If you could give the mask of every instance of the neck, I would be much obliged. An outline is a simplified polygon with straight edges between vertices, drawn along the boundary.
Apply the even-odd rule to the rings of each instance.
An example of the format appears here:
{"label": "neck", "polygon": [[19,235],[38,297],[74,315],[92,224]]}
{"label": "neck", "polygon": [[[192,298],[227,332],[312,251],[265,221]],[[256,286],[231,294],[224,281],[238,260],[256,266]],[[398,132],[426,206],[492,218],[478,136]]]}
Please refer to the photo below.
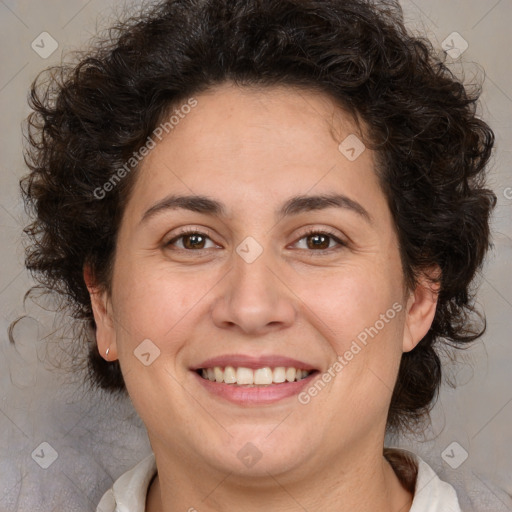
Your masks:
{"label": "neck", "polygon": [[[170,512],[178,510],[208,512],[216,512],[243,508],[247,512],[258,512],[262,510],[282,512],[298,509],[328,512],[375,512],[408,512],[412,504],[412,493],[403,486],[387,460],[380,454],[376,457],[356,455],[355,459],[338,456],[335,460],[329,461],[316,471],[302,467],[302,471],[264,477],[243,477],[232,474],[223,474],[198,463],[183,468],[183,461],[166,461],[165,457],[157,461],[159,471],[151,483],[147,497],[146,512]],[[350,464],[339,463],[340,460],[351,460]]]}

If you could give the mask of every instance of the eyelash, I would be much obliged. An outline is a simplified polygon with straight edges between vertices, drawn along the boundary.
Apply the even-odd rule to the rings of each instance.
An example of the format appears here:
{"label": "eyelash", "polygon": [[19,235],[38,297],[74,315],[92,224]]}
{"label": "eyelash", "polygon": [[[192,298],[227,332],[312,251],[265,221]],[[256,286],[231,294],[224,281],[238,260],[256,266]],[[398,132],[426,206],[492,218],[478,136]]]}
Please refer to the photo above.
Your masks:
{"label": "eyelash", "polygon": [[[340,247],[333,247],[326,249],[317,250],[311,249],[300,249],[313,253],[320,254],[320,255],[332,252],[338,250],[347,246],[347,244],[338,238],[335,233],[326,228],[322,230],[311,228],[307,232],[303,233],[296,243],[313,235],[321,235],[329,237],[337,243]],[[182,238],[188,235],[199,235],[207,238],[213,241],[209,231],[203,232],[193,228],[187,228],[183,230],[176,236],[164,244],[165,247],[169,247]],[[202,253],[210,248],[193,250],[177,248],[176,250],[183,252],[189,252]]]}
{"label": "eyelash", "polygon": [[297,242],[310,236],[315,235],[320,235],[327,236],[338,244],[338,247],[332,247],[327,249],[315,250],[303,249],[309,252],[319,254],[321,255],[342,249],[348,245],[343,241],[332,231],[328,229],[318,230],[320,229],[311,228],[301,235]]}

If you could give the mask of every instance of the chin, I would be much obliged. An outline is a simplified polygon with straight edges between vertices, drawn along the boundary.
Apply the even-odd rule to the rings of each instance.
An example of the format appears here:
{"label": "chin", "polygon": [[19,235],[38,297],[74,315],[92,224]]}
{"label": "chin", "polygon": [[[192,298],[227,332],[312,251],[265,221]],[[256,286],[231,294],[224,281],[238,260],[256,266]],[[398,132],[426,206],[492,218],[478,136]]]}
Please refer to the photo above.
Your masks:
{"label": "chin", "polygon": [[209,445],[209,453],[204,455],[204,459],[210,461],[211,465],[223,472],[244,477],[263,477],[268,479],[269,475],[275,476],[302,467],[309,457],[305,450],[312,450],[311,436],[299,436],[295,429],[292,433],[289,429],[275,428],[279,423],[275,423],[271,425],[266,424],[258,428],[253,426],[241,425],[235,429],[233,428],[228,429],[231,436],[226,435],[227,442],[222,449],[211,450],[217,446]]}

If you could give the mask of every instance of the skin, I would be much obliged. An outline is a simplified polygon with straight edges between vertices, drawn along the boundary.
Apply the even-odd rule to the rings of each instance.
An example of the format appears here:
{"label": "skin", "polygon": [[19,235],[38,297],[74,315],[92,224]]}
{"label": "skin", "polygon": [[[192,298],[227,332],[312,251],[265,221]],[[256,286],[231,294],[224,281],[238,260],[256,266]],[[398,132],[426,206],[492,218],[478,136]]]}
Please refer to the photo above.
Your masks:
{"label": "skin", "polygon": [[[349,161],[337,148],[348,134],[359,134],[353,119],[322,93],[277,87],[260,90],[226,83],[196,97],[198,104],[146,157],[140,169],[118,233],[111,294],[95,284],[88,269],[83,273],[91,294],[100,354],[110,348],[107,360],[119,359],[130,397],[147,428],[159,471],[148,492],[147,511],[158,512],[196,509],[201,512],[240,509],[250,512],[263,510],[358,511],[406,512],[413,498],[403,487],[382,454],[387,414],[402,352],[412,350],[430,328],[436,308],[436,294],[422,280],[415,289],[406,291],[393,221],[374,169],[374,153],[367,148],[355,161]],[[403,308],[306,406],[294,396],[269,405],[244,407],[210,395],[188,368],[211,357],[225,354],[282,355],[306,361],[325,373],[339,354],[344,354],[358,334],[378,320],[396,302]],[[291,196],[335,193],[346,195],[367,210],[372,222],[350,209],[333,207],[275,219],[274,212]],[[169,194],[202,194],[223,203],[228,214],[222,218],[181,209],[166,210],[141,223],[144,211]],[[330,239],[326,254],[307,244],[306,228],[332,231],[345,245]],[[250,265],[234,250],[249,235],[261,245],[263,253]],[[132,353],[148,337],[160,349],[160,356],[146,367]],[[179,235],[180,228],[194,228],[208,235],[201,251],[190,247],[190,238],[164,245]],[[236,454],[248,441],[257,447],[263,457],[251,467],[246,467]]]}

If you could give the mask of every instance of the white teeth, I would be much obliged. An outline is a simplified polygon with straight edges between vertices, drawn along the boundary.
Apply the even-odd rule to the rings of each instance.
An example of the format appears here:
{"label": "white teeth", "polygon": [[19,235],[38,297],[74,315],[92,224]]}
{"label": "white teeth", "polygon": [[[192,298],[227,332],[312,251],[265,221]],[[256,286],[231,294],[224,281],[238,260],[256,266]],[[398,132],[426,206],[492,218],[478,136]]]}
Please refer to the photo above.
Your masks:
{"label": "white teeth", "polygon": [[224,378],[224,373],[221,368],[217,367],[214,367],[214,371],[215,377],[216,382],[223,382]]}
{"label": "white teeth", "polygon": [[296,376],[296,369],[294,368],[287,368],[286,371],[286,379],[288,382],[292,382],[295,380]]}
{"label": "white teeth", "polygon": [[236,383],[236,375],[235,370],[232,366],[227,366],[224,370],[224,374],[223,381],[226,383]]}
{"label": "white teeth", "polygon": [[278,367],[274,369],[273,374],[273,382],[277,383],[281,383],[285,382],[286,378],[286,368],[284,367]]}
{"label": "white teeth", "polygon": [[254,372],[250,369],[242,367],[238,367],[236,371],[236,380],[237,384],[243,385],[252,384],[254,383]]}
{"label": "white teeth", "polygon": [[307,377],[311,372],[307,370],[303,370],[290,367],[277,367],[273,369],[269,367],[258,368],[254,370],[246,367],[236,367],[228,366],[224,368],[216,366],[215,367],[200,370],[202,377],[208,380],[223,383],[249,386],[278,384],[279,383],[299,381]]}
{"label": "white teeth", "polygon": [[265,368],[258,369],[253,372],[254,374],[254,384],[261,385],[268,385],[272,383],[273,378],[273,374],[272,369],[268,367],[263,367]]}

